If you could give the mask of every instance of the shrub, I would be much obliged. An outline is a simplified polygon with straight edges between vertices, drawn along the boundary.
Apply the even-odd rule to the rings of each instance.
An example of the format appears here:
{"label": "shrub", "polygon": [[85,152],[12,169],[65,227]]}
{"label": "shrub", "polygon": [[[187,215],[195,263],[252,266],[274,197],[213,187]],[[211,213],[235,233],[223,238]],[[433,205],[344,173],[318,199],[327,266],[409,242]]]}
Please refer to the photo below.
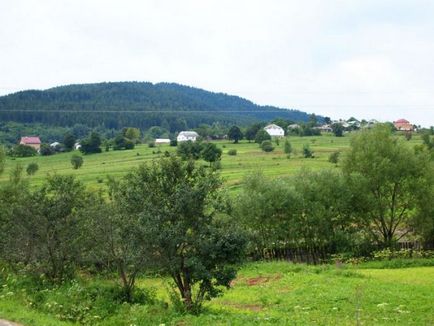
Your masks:
{"label": "shrub", "polygon": [[55,152],[53,148],[50,145],[46,144],[42,144],[40,150],[40,155],[45,156],[53,155]]}
{"label": "shrub", "polygon": [[229,150],[228,150],[227,154],[233,156],[237,155],[237,150],[235,149],[231,149]]}
{"label": "shrub", "polygon": [[339,160],[340,152],[338,151],[334,151],[336,152],[331,153],[328,159],[329,162],[332,163],[337,164]]}
{"label": "shrub", "polygon": [[314,157],[313,152],[310,148],[311,147],[307,144],[306,143],[303,147],[303,156],[306,158],[312,158]]}
{"label": "shrub", "polygon": [[154,148],[156,146],[155,141],[151,141],[148,143],[148,147],[150,148]]}
{"label": "shrub", "polygon": [[10,156],[17,157],[29,157],[34,156],[38,153],[37,152],[33,147],[21,144],[20,144],[16,146],[9,152]]}
{"label": "shrub", "polygon": [[28,175],[33,175],[38,171],[39,167],[37,163],[33,162],[31,163],[27,166],[26,171]]}
{"label": "shrub", "polygon": [[81,156],[77,155],[73,155],[71,158],[71,163],[73,167],[73,169],[79,169],[83,164],[83,158]]}
{"label": "shrub", "polygon": [[261,149],[265,152],[270,152],[274,150],[274,148],[271,142],[272,141],[266,140],[261,143]]}
{"label": "shrub", "polygon": [[171,139],[170,142],[170,146],[175,147],[178,145],[177,139]]}

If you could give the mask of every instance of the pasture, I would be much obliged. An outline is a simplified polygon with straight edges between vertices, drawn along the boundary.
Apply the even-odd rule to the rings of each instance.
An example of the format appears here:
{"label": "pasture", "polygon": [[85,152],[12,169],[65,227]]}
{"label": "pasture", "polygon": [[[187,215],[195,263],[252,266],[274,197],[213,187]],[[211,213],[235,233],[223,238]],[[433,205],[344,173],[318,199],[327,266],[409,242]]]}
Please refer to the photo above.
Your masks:
{"label": "pasture", "polygon": [[[223,151],[221,163],[221,173],[229,190],[237,190],[244,176],[250,172],[260,170],[268,177],[290,176],[304,167],[312,169],[333,168],[334,164],[328,162],[329,155],[336,151],[345,151],[349,146],[351,134],[340,138],[327,135],[313,137],[302,137],[294,136],[288,137],[294,151],[289,160],[283,150],[285,140],[281,139],[278,146],[274,141],[275,151],[268,153],[263,152],[256,143],[249,143],[245,140],[236,145],[229,141],[214,141]],[[74,152],[70,153],[62,153],[50,156],[39,156],[27,158],[8,158],[6,164],[6,170],[0,178],[0,183],[7,181],[10,170],[18,163],[25,168],[30,162],[36,162],[39,166],[39,170],[35,175],[28,177],[31,185],[40,185],[48,173],[67,174],[72,174],[92,189],[96,189],[102,187],[107,175],[118,177],[123,175],[141,163],[148,162],[161,156],[167,151],[171,153],[176,151],[176,147],[171,147],[167,145],[162,145],[151,148],[144,144],[139,144],[132,150],[114,151],[104,152],[98,154],[84,155],[84,165],[78,170],[72,170],[70,159]],[[302,149],[306,143],[314,153],[315,158],[303,158]],[[226,153],[231,149],[237,149],[237,156],[231,156]],[[420,138],[415,136],[409,143],[414,144],[420,143]],[[201,161],[204,165],[208,163]]]}
{"label": "pasture", "polygon": [[[392,269],[375,269],[368,265],[348,266],[325,265],[319,266],[309,266],[284,262],[246,263],[239,273],[230,290],[226,290],[222,296],[206,304],[204,312],[200,316],[177,314],[168,298],[166,290],[168,280],[164,278],[142,277],[139,282],[139,287],[152,290],[157,298],[156,303],[148,305],[119,305],[116,310],[104,318],[99,315],[104,309],[97,305],[104,305],[100,302],[87,303],[82,300],[75,304],[74,309],[83,311],[88,324],[103,325],[399,325],[434,325],[434,267],[416,267]],[[21,322],[25,325],[75,325],[67,320],[68,314],[74,314],[71,302],[77,299],[77,285],[62,286],[57,290],[43,290],[38,296],[9,288],[3,284],[3,289],[0,293],[0,316]],[[88,285],[94,282],[98,285],[108,281],[91,279],[83,276],[80,282]],[[36,309],[31,298],[36,297],[41,301]],[[83,307],[83,302],[89,306]]]}

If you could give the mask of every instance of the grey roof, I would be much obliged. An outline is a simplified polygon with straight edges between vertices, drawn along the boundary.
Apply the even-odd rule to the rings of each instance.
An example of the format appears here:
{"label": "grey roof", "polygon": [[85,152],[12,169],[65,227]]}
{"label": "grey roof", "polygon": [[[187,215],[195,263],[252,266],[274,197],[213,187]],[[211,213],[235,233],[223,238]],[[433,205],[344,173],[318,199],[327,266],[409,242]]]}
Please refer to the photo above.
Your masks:
{"label": "grey roof", "polygon": [[193,131],[181,131],[178,136],[181,136],[182,135],[186,137],[197,137],[199,136],[197,132]]}

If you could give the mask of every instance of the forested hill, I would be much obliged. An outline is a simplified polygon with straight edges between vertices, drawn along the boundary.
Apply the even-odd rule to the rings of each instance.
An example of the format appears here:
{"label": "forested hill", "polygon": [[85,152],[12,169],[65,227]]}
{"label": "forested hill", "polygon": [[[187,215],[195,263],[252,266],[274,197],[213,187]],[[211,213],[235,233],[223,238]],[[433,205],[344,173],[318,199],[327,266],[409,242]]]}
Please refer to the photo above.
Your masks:
{"label": "forested hill", "polygon": [[282,118],[297,121],[305,121],[309,118],[306,113],[295,110],[282,109],[270,106],[259,106],[246,99],[221,93],[215,93],[196,88],[170,83],[162,83],[154,84],[147,82],[112,82],[108,83],[82,84],[57,87],[41,91],[37,90],[23,91],[0,97],[0,121],[12,121],[28,123],[37,122],[49,125],[62,126],[71,126],[77,123],[85,124],[91,126],[103,125],[108,128],[113,128],[117,129],[126,126],[131,126],[145,129],[151,126],[162,126],[173,131],[196,127],[200,124],[218,122],[225,124],[246,124],[261,120],[268,121],[277,118]]}

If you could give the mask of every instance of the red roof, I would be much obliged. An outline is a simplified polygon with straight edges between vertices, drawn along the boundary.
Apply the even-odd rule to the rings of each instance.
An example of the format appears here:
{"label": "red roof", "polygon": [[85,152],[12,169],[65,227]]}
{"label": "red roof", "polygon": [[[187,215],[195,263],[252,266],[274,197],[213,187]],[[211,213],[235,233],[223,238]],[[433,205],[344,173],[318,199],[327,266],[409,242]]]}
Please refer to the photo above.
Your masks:
{"label": "red roof", "polygon": [[394,122],[396,123],[410,123],[408,120],[404,119],[400,119],[396,121]]}
{"label": "red roof", "polygon": [[41,144],[40,138],[38,137],[22,137],[20,143],[23,144]]}

